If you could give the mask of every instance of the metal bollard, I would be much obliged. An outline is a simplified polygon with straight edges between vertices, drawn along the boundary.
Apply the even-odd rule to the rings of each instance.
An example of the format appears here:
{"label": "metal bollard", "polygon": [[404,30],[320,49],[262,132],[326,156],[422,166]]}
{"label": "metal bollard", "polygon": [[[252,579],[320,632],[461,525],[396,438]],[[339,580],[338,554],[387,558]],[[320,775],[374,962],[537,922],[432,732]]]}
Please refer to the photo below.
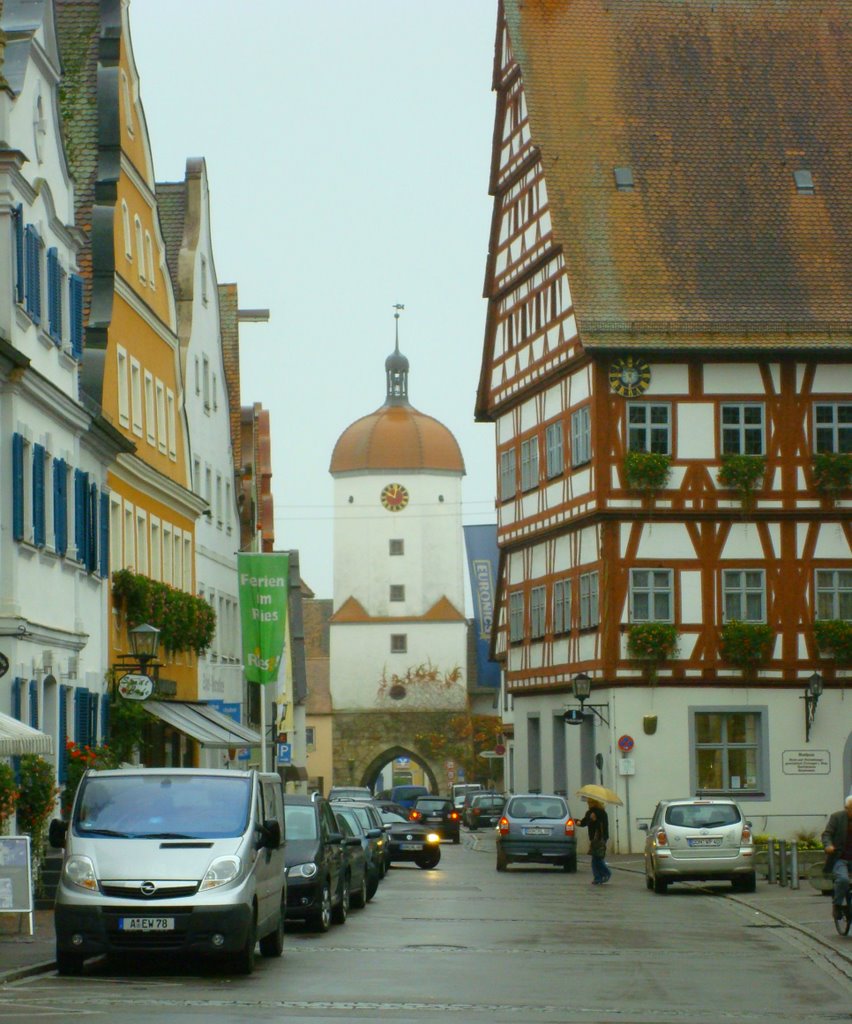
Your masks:
{"label": "metal bollard", "polygon": [[791,889],[799,889],[798,855],[798,841],[793,841],[791,845],[790,882]]}
{"label": "metal bollard", "polygon": [[787,844],[785,839],[779,840],[779,885],[783,887],[787,886],[788,875],[787,854]]}
{"label": "metal bollard", "polygon": [[770,839],[767,848],[767,854],[768,858],[767,867],[767,882],[770,884],[776,884],[777,880],[776,851],[775,839]]}

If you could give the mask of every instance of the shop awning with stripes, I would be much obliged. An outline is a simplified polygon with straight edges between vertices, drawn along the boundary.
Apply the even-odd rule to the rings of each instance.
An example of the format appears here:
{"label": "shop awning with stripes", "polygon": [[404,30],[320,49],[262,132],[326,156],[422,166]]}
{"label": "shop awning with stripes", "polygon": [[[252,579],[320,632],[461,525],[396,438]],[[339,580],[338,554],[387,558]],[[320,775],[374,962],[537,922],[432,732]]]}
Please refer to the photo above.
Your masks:
{"label": "shop awning with stripes", "polygon": [[53,754],[53,740],[51,736],[27,725],[10,716],[0,712],[0,756],[17,756],[27,754]]}
{"label": "shop awning with stripes", "polygon": [[162,721],[199,742],[204,747],[214,749],[229,749],[256,746],[262,742],[259,734],[202,702],[162,701],[147,700],[142,705],[148,712]]}

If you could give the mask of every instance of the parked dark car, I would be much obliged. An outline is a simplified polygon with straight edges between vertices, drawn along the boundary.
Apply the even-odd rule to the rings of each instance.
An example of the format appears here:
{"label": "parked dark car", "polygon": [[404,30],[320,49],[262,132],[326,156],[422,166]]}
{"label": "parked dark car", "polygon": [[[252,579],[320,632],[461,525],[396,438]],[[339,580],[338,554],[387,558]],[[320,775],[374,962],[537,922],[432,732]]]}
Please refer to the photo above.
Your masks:
{"label": "parked dark car", "polygon": [[455,844],[460,844],[460,815],[453,805],[452,801],[449,797],[429,796],[421,796],[416,799],[414,806],[409,815],[410,820],[422,823],[435,831],[444,839],[450,840]]}
{"label": "parked dark car", "polygon": [[359,823],[355,817],[350,821],[345,815],[345,811],[341,808],[340,813],[335,813],[335,818],[340,832],[343,836],[343,847],[350,898],[350,907],[357,909],[365,907],[367,902],[375,893],[375,886],[371,890],[368,873],[368,850],[363,841],[364,837]]}
{"label": "parked dark car", "polygon": [[463,812],[463,821],[469,830],[475,831],[481,828],[495,827],[500,819],[506,800],[503,795],[492,792],[481,792],[472,794],[468,805]]}
{"label": "parked dark car", "polygon": [[352,786],[333,786],[329,791],[327,799],[332,802],[339,800],[372,800],[373,794],[368,787]]}
{"label": "parked dark car", "polygon": [[344,923],[348,914],[350,898],[346,859],[342,835],[329,802],[316,794],[312,797],[289,795],[285,796],[286,856],[288,886],[287,893],[287,920],[302,920],[313,930],[323,932],[328,930],[332,921]]}
{"label": "parked dark car", "polygon": [[372,802],[379,810],[380,812],[389,811],[399,815],[404,818],[408,817],[410,809],[404,807],[400,804],[387,798],[378,798]]}
{"label": "parked dark car", "polygon": [[381,870],[381,878],[385,875],[390,865],[390,851],[386,833],[387,831],[380,809],[372,802],[360,801],[335,802],[334,807],[342,806],[350,808],[358,817],[363,826],[368,830],[378,829],[381,834],[372,840],[376,850]]}
{"label": "parked dark car", "polygon": [[577,852],[574,820],[564,798],[560,795],[544,794],[523,794],[510,797],[499,820],[496,847],[496,871],[505,871],[511,862],[555,864],[567,872],[577,872]]}
{"label": "parked dark car", "polygon": [[388,834],[390,842],[390,854],[392,862],[413,862],[423,869],[435,868],[441,859],[440,836],[431,828],[409,820],[393,812],[383,811],[382,816],[386,824],[390,826]]}
{"label": "parked dark car", "polygon": [[335,816],[339,823],[347,822],[349,826],[359,838],[364,852],[366,865],[367,899],[372,899],[387,869],[385,857],[385,850],[387,843],[383,828],[377,828],[370,824],[366,825],[356,809],[336,803],[334,807]]}

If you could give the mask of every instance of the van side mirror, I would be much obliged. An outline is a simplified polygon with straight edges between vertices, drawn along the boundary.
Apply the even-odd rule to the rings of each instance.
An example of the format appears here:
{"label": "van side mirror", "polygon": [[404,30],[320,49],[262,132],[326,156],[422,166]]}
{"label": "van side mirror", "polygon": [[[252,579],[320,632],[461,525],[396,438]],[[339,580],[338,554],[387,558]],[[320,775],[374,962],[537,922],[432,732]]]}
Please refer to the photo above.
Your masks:
{"label": "van side mirror", "polygon": [[48,837],[50,846],[55,849],[59,849],[64,848],[66,841],[68,823],[60,819],[53,819],[50,823]]}
{"label": "van side mirror", "polygon": [[281,847],[281,830],[279,822],[275,819],[270,818],[264,820],[260,829],[260,846],[275,850]]}
{"label": "van side mirror", "polygon": [[648,832],[649,828],[649,824],[644,822],[638,824],[638,828],[639,830],[644,832]]}

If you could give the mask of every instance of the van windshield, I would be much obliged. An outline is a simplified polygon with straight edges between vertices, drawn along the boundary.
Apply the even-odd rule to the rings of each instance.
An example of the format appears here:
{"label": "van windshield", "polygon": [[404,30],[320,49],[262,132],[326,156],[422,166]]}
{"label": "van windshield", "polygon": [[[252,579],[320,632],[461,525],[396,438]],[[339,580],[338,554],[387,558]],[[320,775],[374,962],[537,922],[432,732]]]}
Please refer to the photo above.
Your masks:
{"label": "van windshield", "polygon": [[248,778],[226,778],[200,775],[196,776],[143,775],[131,773],[123,776],[92,776],[82,782],[73,823],[75,834],[121,838],[183,838],[214,839],[242,836],[247,826],[250,806],[251,782]]}

